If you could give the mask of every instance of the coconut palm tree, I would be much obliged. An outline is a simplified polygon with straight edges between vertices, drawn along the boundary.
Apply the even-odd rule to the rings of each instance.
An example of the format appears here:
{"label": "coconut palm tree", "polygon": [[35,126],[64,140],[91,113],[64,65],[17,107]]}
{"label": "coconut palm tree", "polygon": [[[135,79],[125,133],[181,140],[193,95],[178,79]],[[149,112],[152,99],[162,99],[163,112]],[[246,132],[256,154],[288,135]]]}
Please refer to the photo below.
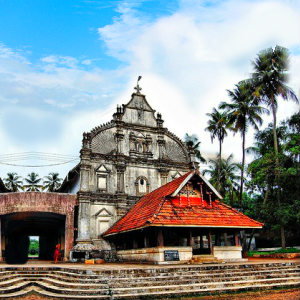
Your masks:
{"label": "coconut palm tree", "polygon": [[[276,129],[276,115],[278,104],[278,96],[285,100],[289,100],[290,99],[298,103],[298,98],[291,88],[286,85],[287,81],[288,61],[288,50],[283,47],[277,46],[274,48],[269,48],[260,52],[254,62],[253,61],[254,71],[252,77],[255,84],[257,97],[264,103],[271,108],[273,117],[273,136],[275,159],[277,169],[279,169],[278,146],[278,139]],[[285,248],[285,239],[284,226],[281,224],[281,239],[282,247]],[[280,192],[277,188],[277,201],[279,206],[281,205],[280,200]],[[278,181],[278,174],[276,174],[276,181]]]}
{"label": "coconut palm tree", "polygon": [[27,191],[39,191],[44,187],[40,184],[39,184],[42,179],[41,179],[37,173],[32,172],[30,173],[29,173],[25,179],[25,180],[27,184],[24,185],[24,187],[26,190]]}
{"label": "coconut palm tree", "polygon": [[226,110],[230,121],[232,123],[232,127],[235,132],[240,132],[242,137],[242,157],[241,172],[240,193],[239,198],[240,204],[242,201],[243,188],[244,180],[245,153],[246,133],[250,126],[255,127],[253,128],[258,129],[258,125],[262,125],[262,120],[261,115],[268,112],[268,110],[259,105],[257,100],[254,94],[254,88],[249,80],[245,80],[236,85],[234,90],[227,90],[231,103],[222,102],[219,107]]}
{"label": "coconut palm tree", "polygon": [[201,143],[198,138],[197,135],[194,134],[190,135],[186,133],[184,138],[184,142],[188,148],[192,149],[195,153],[196,158],[201,162],[204,163],[206,162],[205,158],[202,155],[200,151],[200,143]]}
{"label": "coconut palm tree", "polygon": [[257,57],[253,62],[254,72],[252,76],[256,89],[256,96],[271,109],[273,117],[273,128],[274,150],[276,159],[278,162],[278,142],[276,130],[276,115],[278,104],[278,98],[279,96],[286,101],[290,99],[298,103],[298,98],[291,88],[286,85],[287,81],[288,61],[288,50],[283,47],[277,46],[274,48],[269,48],[260,52]]}
{"label": "coconut palm tree", "polygon": [[7,178],[4,179],[5,185],[7,188],[13,192],[16,192],[20,190],[23,190],[23,181],[19,179],[23,178],[22,177],[17,175],[17,173],[11,172],[12,173],[7,173]]}
{"label": "coconut palm tree", "polygon": [[51,172],[53,173],[49,173],[49,175],[44,177],[45,179],[43,181],[43,189],[47,189],[48,192],[52,192],[56,190],[60,187],[62,179],[63,178],[59,178],[59,173],[57,173]]}
{"label": "coconut palm tree", "polygon": [[237,173],[239,169],[239,164],[233,162],[233,156],[232,154],[226,159],[219,159],[218,156],[217,159],[209,159],[209,165],[208,169],[203,169],[203,175],[208,174],[210,175],[210,181],[213,186],[223,195],[228,194],[230,200],[230,204],[232,205],[236,194],[239,189],[239,185],[238,183],[239,177]]}
{"label": "coconut palm tree", "polygon": [[208,122],[208,127],[205,128],[205,130],[210,132],[212,142],[217,137],[219,141],[219,158],[222,159],[222,144],[224,140],[224,139],[227,135],[227,130],[230,126],[227,114],[225,111],[219,111],[215,108],[213,108],[213,112],[211,113],[207,113],[207,114],[210,118]]}

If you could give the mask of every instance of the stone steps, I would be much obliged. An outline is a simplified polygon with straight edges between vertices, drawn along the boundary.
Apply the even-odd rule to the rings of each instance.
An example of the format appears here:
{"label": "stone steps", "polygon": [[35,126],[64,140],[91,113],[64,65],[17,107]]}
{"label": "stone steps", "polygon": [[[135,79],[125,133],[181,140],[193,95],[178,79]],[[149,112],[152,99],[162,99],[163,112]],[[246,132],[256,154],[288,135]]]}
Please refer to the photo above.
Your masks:
{"label": "stone steps", "polygon": [[245,264],[228,264],[191,266],[163,267],[146,267],[130,269],[108,270],[99,269],[89,270],[60,267],[41,268],[37,267],[23,267],[19,269],[15,267],[0,268],[0,299],[15,299],[33,292],[41,297],[48,297],[52,299],[112,299],[112,294],[114,299],[137,299],[153,297],[154,298],[181,295],[191,295],[240,290],[290,286],[300,286],[300,272],[299,263],[279,263]]}
{"label": "stone steps", "polygon": [[[240,278],[269,278],[274,277],[278,278],[285,277],[290,277],[299,274],[298,270],[291,268],[287,270],[272,270],[270,273],[266,270],[249,272],[233,272],[227,273],[221,272],[217,273],[191,274],[185,274],[180,276],[174,276],[174,274],[170,274],[167,278],[167,276],[139,277],[134,279],[134,284],[140,284],[147,285],[152,284],[153,281],[157,283],[161,282],[163,283],[171,281],[174,281],[174,277],[176,277],[176,281],[179,283],[186,281],[191,282],[204,282],[214,280],[221,280],[225,279],[230,280],[236,278],[237,276]],[[10,282],[13,280],[35,281],[40,280],[53,280],[53,282],[62,282],[67,285],[70,284],[78,285],[91,284],[102,284],[106,285],[108,281],[112,284],[114,281],[111,279],[104,279],[100,277],[96,279],[82,278],[71,279],[65,276],[61,276],[54,274],[49,274],[42,276],[39,274],[23,274],[21,275],[15,274],[8,277],[2,278],[2,281],[0,281],[0,287],[5,284],[10,285],[4,281]],[[131,278],[120,278],[113,284],[116,285],[133,284]]]}
{"label": "stone steps", "polygon": [[[117,276],[113,278],[118,280],[120,282],[125,282],[134,278],[136,282],[144,281],[148,279],[155,278],[155,280],[168,280],[169,276],[172,280],[175,275],[177,279],[192,279],[204,277],[221,276],[225,274],[232,276],[244,276],[244,274],[248,274],[249,270],[247,269],[227,269],[224,274],[224,270],[220,270],[211,270],[210,271],[204,270],[196,272],[192,271],[189,271],[181,273],[164,273],[156,275],[155,276],[155,272],[152,276],[135,276],[119,277]],[[104,276],[94,275],[76,274],[76,276],[71,276],[74,275],[66,272],[54,271],[47,273],[43,273],[31,271],[29,272],[24,272],[2,275],[2,278],[0,275],[0,283],[5,280],[10,279],[17,277],[32,278],[45,276],[49,278],[57,279],[61,279],[68,282],[76,282],[80,283],[93,282],[99,282],[97,283],[105,282],[112,278]],[[251,274],[255,274],[260,275],[265,273],[280,274],[286,274],[286,272],[297,272],[300,270],[297,268],[286,267],[273,269],[275,268],[256,270],[251,270]]]}

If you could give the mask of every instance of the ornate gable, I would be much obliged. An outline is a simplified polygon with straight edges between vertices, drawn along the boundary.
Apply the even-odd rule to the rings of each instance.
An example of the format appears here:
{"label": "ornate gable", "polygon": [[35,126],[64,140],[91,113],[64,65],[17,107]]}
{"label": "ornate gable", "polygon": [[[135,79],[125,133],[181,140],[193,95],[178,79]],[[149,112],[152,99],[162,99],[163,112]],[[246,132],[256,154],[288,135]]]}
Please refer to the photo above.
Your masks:
{"label": "ornate gable", "polygon": [[130,101],[125,105],[123,105],[123,115],[121,119],[123,122],[140,125],[145,126],[153,127],[157,127],[157,121],[155,116],[155,112],[148,103],[146,99],[145,95],[138,93],[133,93]]}

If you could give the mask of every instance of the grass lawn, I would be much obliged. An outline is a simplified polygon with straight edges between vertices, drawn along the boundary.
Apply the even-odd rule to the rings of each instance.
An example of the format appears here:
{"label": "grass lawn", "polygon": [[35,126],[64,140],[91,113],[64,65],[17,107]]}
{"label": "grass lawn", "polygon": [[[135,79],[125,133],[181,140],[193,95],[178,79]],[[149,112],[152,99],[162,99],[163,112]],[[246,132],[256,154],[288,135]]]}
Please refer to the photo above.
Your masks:
{"label": "grass lawn", "polygon": [[268,255],[272,254],[281,253],[300,253],[300,249],[294,248],[282,248],[277,250],[271,251],[250,251],[247,253],[248,257],[251,257],[256,254]]}

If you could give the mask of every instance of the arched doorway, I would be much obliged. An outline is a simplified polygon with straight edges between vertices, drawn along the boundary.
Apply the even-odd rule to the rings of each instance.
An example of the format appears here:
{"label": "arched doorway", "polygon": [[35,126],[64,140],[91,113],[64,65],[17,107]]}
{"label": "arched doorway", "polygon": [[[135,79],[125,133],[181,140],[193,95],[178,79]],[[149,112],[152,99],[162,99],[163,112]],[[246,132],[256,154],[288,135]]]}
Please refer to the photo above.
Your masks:
{"label": "arched doorway", "polygon": [[[66,217],[63,215],[46,212],[17,212],[19,213],[6,214],[1,217],[1,234],[4,239],[4,246],[3,257],[7,258],[9,254],[13,257],[13,253],[8,253],[9,247],[15,245],[13,248],[23,248],[21,249],[17,249],[17,254],[28,258],[28,248],[26,244],[26,240],[28,241],[31,236],[36,237],[39,243],[39,248],[36,257],[41,260],[51,260],[57,243],[61,244],[61,248],[64,252],[65,246],[65,223]],[[9,251],[15,251],[11,249]]]}
{"label": "arched doorway", "polygon": [[[6,257],[9,250],[21,257],[28,255],[28,236],[36,236],[39,240],[39,245],[38,258],[44,260],[52,259],[56,243],[60,243],[65,260],[69,258],[69,253],[73,246],[74,240],[74,210],[77,203],[76,195],[63,194],[57,193],[25,192],[23,193],[7,193],[0,196],[0,225],[1,230],[0,241],[0,258]],[[16,249],[23,249],[18,252]]]}

